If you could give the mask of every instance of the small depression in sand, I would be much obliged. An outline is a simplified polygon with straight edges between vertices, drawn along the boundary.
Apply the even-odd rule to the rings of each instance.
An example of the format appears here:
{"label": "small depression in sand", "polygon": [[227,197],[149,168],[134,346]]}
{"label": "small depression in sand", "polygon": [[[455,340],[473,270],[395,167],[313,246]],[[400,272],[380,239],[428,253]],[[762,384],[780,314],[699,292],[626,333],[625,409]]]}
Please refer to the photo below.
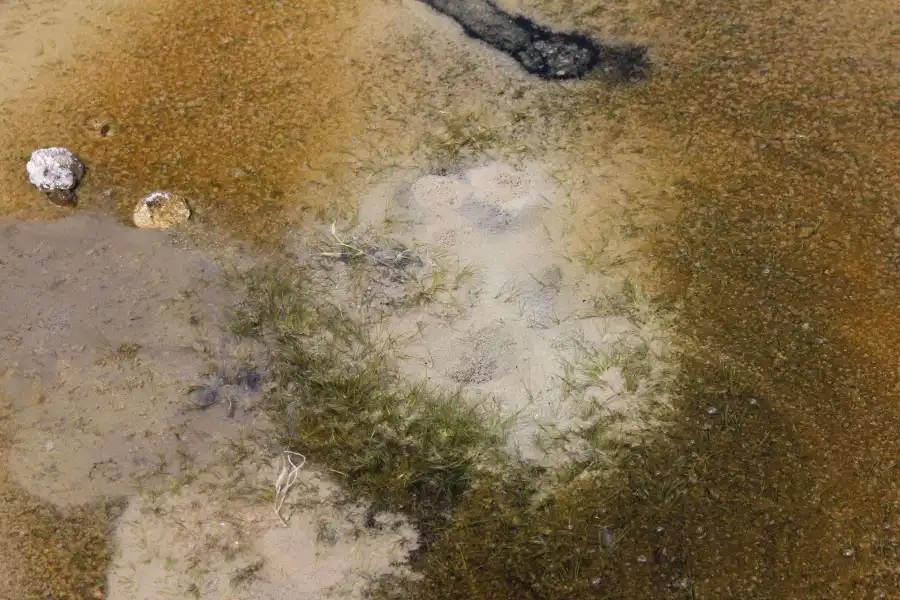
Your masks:
{"label": "small depression in sand", "polygon": [[357,219],[342,232],[336,224],[329,235],[342,251],[318,253],[332,263],[334,301],[398,343],[399,366],[406,377],[446,389],[462,389],[513,423],[510,445],[522,459],[556,462],[561,450],[578,452],[568,441],[578,439],[577,432],[609,417],[623,426],[635,425],[650,406],[665,401],[658,393],[667,375],[668,334],[664,319],[628,280],[585,276],[563,239],[567,216],[560,211],[561,192],[540,168],[488,162],[476,167],[423,175],[403,175],[386,184],[361,203]]}

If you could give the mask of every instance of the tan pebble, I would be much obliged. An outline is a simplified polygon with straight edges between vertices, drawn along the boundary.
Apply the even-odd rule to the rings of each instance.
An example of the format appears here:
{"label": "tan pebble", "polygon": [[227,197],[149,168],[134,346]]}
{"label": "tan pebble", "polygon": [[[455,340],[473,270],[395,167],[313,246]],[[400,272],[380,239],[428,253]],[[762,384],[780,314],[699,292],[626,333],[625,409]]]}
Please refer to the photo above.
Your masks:
{"label": "tan pebble", "polygon": [[171,228],[185,223],[191,217],[191,212],[187,202],[183,197],[164,191],[158,191],[150,194],[139,202],[135,208],[133,217],[135,225],[139,228],[150,229]]}

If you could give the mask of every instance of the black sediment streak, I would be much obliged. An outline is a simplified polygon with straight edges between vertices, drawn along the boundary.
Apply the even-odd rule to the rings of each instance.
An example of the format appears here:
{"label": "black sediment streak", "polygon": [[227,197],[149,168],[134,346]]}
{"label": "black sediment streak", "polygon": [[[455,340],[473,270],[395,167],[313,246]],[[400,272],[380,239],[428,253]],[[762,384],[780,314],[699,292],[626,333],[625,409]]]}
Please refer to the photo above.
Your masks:
{"label": "black sediment streak", "polygon": [[521,16],[512,16],[502,10],[489,0],[422,0],[429,6],[455,20],[469,36],[484,42],[515,59],[527,72],[546,79],[573,79],[580,78],[597,68],[614,77],[632,81],[642,79],[648,66],[645,46],[625,45],[616,46],[599,44],[586,36],[570,32],[555,32]]}

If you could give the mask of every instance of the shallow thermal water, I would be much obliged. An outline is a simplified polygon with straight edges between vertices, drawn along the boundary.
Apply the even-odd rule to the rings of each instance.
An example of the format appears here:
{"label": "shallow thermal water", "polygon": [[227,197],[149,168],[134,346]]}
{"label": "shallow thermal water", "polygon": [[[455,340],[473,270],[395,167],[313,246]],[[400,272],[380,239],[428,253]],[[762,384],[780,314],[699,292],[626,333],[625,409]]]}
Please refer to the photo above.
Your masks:
{"label": "shallow thermal water", "polygon": [[[704,457],[688,495],[673,509],[637,502],[622,514],[667,530],[669,561],[623,567],[622,597],[665,597],[673,583],[690,576],[698,598],[889,597],[898,594],[896,456],[900,455],[897,368],[900,231],[900,101],[900,6],[889,0],[837,2],[699,0],[688,2],[637,0],[607,5],[554,0],[508,0],[497,4],[562,28],[649,44],[653,69],[647,81],[636,87],[613,86],[600,78],[560,84],[532,79],[509,59],[466,37],[454,24],[419,2],[208,2],[196,4],[150,0],[140,3],[96,2],[69,12],[72,2],[0,4],[0,44],[8,92],[0,96],[0,213],[16,218],[53,218],[64,215],[28,189],[22,164],[33,147],[59,144],[75,147],[91,169],[80,202],[126,219],[137,197],[155,188],[172,188],[194,199],[199,226],[265,242],[311,213],[331,216],[352,211],[359,191],[387,171],[452,165],[486,155],[540,160],[568,193],[572,256],[592,256],[608,245],[610,231],[638,232],[639,264],[658,267],[655,281],[679,307],[685,343],[700,360],[684,362],[681,432]],[[736,434],[710,435],[710,415],[749,406],[755,410]],[[629,548],[646,550],[651,534],[635,530]]]}

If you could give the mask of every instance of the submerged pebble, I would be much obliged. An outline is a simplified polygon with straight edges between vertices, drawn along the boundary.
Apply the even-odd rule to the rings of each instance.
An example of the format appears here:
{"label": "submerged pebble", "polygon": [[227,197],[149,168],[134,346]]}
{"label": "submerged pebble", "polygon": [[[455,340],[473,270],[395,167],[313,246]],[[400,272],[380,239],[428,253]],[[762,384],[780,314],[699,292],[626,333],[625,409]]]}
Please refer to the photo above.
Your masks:
{"label": "submerged pebble", "polygon": [[84,174],[84,166],[74,154],[65,148],[57,147],[38,149],[32,153],[29,161],[26,166],[30,182],[42,192],[47,192],[57,190],[72,190],[79,184]]}
{"label": "submerged pebble", "polygon": [[183,197],[166,191],[157,191],[150,194],[140,201],[135,208],[133,217],[134,223],[138,228],[151,229],[171,228],[185,223],[191,216],[191,212],[187,202]]}
{"label": "submerged pebble", "polygon": [[69,150],[59,147],[52,147],[37,150],[32,153],[30,159],[26,165],[29,181],[40,191],[46,194],[51,203],[61,206],[73,206],[76,202],[75,189],[83,178],[85,169],[83,163]]}

